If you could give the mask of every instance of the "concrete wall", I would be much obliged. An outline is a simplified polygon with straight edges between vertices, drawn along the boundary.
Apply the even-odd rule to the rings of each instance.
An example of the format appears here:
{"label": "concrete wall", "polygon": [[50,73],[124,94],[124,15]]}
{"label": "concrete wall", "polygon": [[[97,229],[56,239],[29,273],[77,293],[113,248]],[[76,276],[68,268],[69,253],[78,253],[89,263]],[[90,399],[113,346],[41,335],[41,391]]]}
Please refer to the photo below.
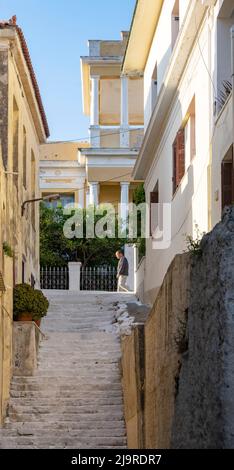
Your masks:
{"label": "concrete wall", "polygon": [[174,412],[177,378],[179,373],[181,353],[178,344],[181,329],[183,325],[188,307],[190,272],[190,258],[188,254],[176,256],[171,265],[166,275],[162,286],[149,316],[144,326],[137,327],[132,332],[131,336],[124,338],[122,342],[122,356],[123,384],[128,443],[128,448],[166,448],[170,447],[172,421]]}
{"label": "concrete wall", "polygon": [[12,296],[13,274],[13,259],[3,255],[0,265],[0,270],[3,275],[6,292],[1,294],[0,295],[0,426],[5,415],[9,398],[10,384],[12,373],[12,325],[13,319]]}
{"label": "concrete wall", "polygon": [[136,272],[136,293],[137,299],[138,297],[141,302],[144,302],[145,298],[144,292],[144,288],[145,270],[145,257],[143,257],[137,267]]}
{"label": "concrete wall", "polygon": [[145,325],[145,383],[144,387],[145,395],[145,448],[170,448],[172,420],[174,412],[175,397],[176,391],[176,380],[178,375],[180,364],[180,353],[176,344],[184,321],[188,307],[190,282],[190,268],[189,255],[177,255],[170,266],[156,300],[150,315]]}
{"label": "concrete wall", "polygon": [[191,273],[191,291],[187,330],[188,342],[188,351],[183,355],[181,372],[179,378],[179,391],[176,402],[172,444],[173,448],[234,448],[234,307],[234,207],[226,209],[222,222],[218,224],[211,233],[204,237],[201,246],[202,255],[193,261]]}
{"label": "concrete wall", "polygon": [[39,329],[34,322],[14,322],[13,327],[13,376],[33,376],[37,368],[37,358],[41,334]]}
{"label": "concrete wall", "polygon": [[122,382],[124,395],[124,404],[127,433],[128,448],[135,449],[139,449],[144,448],[144,441],[143,443],[144,433],[143,429],[144,423],[144,354],[144,326],[140,325],[135,328],[130,336],[124,336],[122,343],[122,368],[123,378]]}
{"label": "concrete wall", "polygon": [[[152,309],[139,334],[138,329],[133,329],[131,335],[122,339],[123,365],[123,385],[128,438],[128,447],[141,448],[177,448],[194,449],[207,448],[234,448],[234,297],[234,206],[225,209],[222,221],[207,235],[203,237],[199,251],[176,256],[169,268]],[[144,392],[142,396],[142,383],[144,383]]]}

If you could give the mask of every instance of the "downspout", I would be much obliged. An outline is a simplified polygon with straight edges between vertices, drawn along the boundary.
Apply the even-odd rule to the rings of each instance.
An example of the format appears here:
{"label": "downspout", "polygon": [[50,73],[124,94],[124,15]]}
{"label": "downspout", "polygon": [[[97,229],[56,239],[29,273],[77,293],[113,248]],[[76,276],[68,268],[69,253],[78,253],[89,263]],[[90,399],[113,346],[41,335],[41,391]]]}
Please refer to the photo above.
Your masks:
{"label": "downspout", "polygon": [[212,230],[212,170],[213,148],[213,128],[214,124],[213,113],[213,105],[215,97],[213,95],[212,88],[210,84],[210,77],[212,74],[212,56],[211,52],[212,48],[212,40],[213,18],[213,10],[211,7],[208,11],[207,16],[208,40],[208,57],[209,81],[209,112],[210,116],[209,129],[209,161],[207,169],[207,176],[208,196],[207,200],[208,206],[208,231]]}
{"label": "downspout", "polygon": [[231,28],[231,65],[232,83],[232,135],[233,153],[233,162],[234,160],[234,24]]}

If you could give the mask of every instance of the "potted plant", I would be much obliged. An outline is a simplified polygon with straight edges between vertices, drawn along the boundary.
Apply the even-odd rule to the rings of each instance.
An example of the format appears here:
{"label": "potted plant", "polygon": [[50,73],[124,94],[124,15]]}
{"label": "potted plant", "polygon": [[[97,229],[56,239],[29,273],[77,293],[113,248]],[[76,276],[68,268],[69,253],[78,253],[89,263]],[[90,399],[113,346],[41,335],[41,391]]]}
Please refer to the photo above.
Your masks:
{"label": "potted plant", "polygon": [[34,321],[40,327],[41,318],[45,316],[49,307],[49,303],[47,299],[41,291],[33,288],[28,284],[25,283],[16,285],[14,289],[13,299],[14,313],[14,319],[17,321]]}

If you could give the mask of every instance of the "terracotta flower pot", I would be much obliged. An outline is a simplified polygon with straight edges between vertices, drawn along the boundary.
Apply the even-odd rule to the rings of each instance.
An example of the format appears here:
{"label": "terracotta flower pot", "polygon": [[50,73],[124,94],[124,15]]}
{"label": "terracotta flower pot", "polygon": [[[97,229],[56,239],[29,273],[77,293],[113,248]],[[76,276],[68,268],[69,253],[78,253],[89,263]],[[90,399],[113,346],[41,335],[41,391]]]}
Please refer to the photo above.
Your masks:
{"label": "terracotta flower pot", "polygon": [[28,312],[23,312],[19,314],[18,317],[18,321],[33,321],[33,314]]}

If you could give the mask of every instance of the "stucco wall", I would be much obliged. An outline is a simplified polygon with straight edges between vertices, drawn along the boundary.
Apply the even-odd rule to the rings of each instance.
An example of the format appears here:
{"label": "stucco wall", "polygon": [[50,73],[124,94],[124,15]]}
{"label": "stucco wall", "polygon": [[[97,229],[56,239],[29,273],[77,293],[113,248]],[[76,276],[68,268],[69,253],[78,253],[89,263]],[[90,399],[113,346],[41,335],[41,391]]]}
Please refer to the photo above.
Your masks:
{"label": "stucco wall", "polygon": [[191,271],[191,290],[187,329],[188,343],[188,351],[183,355],[181,372],[179,378],[179,391],[176,402],[172,446],[176,448],[234,448],[234,303],[234,206],[230,209],[226,209],[222,222],[218,224],[211,233],[204,237],[201,245],[202,255],[194,260]]}
{"label": "stucco wall", "polygon": [[178,340],[180,330],[185,319],[188,307],[190,272],[190,268],[189,255],[185,254],[176,256],[169,268],[150,315],[145,326],[145,383],[144,387],[145,393],[145,448],[169,448],[171,436],[172,419],[174,412],[174,408],[176,388],[176,379],[178,374],[180,363],[180,355],[176,341]]}
{"label": "stucco wall", "polygon": [[0,264],[0,270],[3,274],[5,287],[6,287],[6,292],[0,295],[0,425],[4,416],[5,416],[9,397],[10,383],[12,372],[11,359],[12,361],[12,320],[13,316],[12,307],[12,295],[13,273],[13,263],[12,259],[4,255]]}
{"label": "stucco wall", "polygon": [[123,377],[122,382],[124,394],[124,404],[127,433],[128,448],[135,449],[143,448],[144,445],[143,440],[144,436],[143,429],[144,421],[143,417],[144,409],[144,393],[143,389],[144,383],[144,326],[140,325],[135,328],[130,336],[125,336],[122,341],[122,373]]}
{"label": "stucco wall", "polygon": [[172,422],[174,411],[177,379],[179,372],[181,354],[177,343],[183,323],[186,317],[188,305],[190,274],[190,257],[187,253],[175,257],[166,275],[162,286],[149,316],[145,324],[135,328],[130,336],[124,338],[122,342],[122,356],[123,384],[125,408],[125,415],[127,426],[128,448],[170,448]]}
{"label": "stucco wall", "polygon": [[[158,146],[154,156],[154,160],[145,182],[146,196],[148,204],[150,199],[150,192],[154,190],[157,180],[159,185],[159,203],[171,203],[171,234],[168,238],[168,246],[161,249],[154,249],[151,237],[147,239],[146,248],[146,273],[145,286],[146,294],[152,303],[154,297],[172,260],[177,253],[182,253],[186,248],[186,235],[196,236],[195,224],[198,225],[200,232],[208,232],[208,193],[207,174],[210,156],[210,136],[209,119],[204,119],[204,114],[209,115],[211,106],[209,101],[210,81],[199,48],[203,51],[203,56],[208,64],[209,58],[209,34],[206,22],[200,32],[199,45],[195,46],[188,61],[169,114]],[[192,158],[188,167],[175,194],[173,194],[173,143],[177,133],[185,119],[190,105],[195,95],[196,121],[196,155]],[[155,270],[155,266],[160,266],[160,269]],[[164,229],[162,223],[160,229]]]}
{"label": "stucco wall", "polygon": [[8,115],[8,51],[4,50],[0,50],[0,141],[2,157],[3,163],[5,168],[7,167],[8,153],[8,133],[7,129]]}
{"label": "stucco wall", "polygon": [[213,141],[212,151],[211,174],[211,221],[212,227],[221,220],[221,210],[222,201],[221,178],[221,167],[222,161],[226,155],[232,144],[232,95],[231,95],[219,115],[216,121],[215,126]]}

